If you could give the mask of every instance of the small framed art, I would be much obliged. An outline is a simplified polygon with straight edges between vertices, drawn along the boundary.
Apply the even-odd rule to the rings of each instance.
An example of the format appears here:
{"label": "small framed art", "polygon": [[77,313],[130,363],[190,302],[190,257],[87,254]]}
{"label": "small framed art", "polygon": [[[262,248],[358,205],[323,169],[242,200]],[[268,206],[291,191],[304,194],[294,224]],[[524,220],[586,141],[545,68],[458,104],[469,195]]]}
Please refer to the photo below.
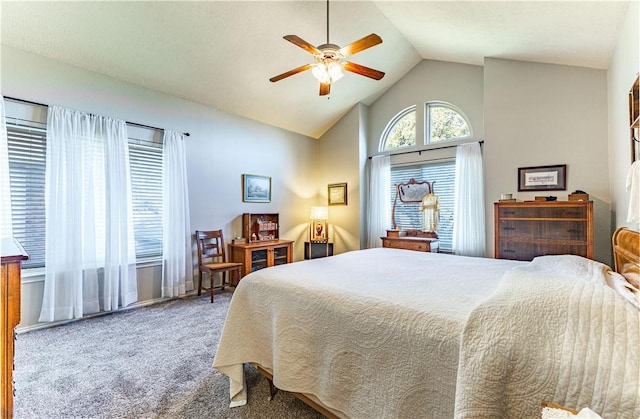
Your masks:
{"label": "small framed art", "polygon": [[334,184],[328,184],[328,205],[347,205],[347,183],[338,183]]}
{"label": "small framed art", "polygon": [[246,174],[242,174],[243,188],[243,202],[251,202],[266,203],[271,202],[271,177],[265,176]]}
{"label": "small framed art", "polygon": [[553,165],[551,166],[543,166],[519,168],[518,171],[518,191],[541,191],[562,190],[566,190],[566,165]]}

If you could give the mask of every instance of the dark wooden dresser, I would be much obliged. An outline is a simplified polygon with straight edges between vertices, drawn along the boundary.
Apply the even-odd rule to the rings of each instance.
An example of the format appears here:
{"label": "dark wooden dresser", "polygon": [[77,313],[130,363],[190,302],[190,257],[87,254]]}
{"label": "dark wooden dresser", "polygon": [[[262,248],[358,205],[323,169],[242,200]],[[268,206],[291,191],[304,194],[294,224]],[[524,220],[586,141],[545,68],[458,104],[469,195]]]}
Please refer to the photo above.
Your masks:
{"label": "dark wooden dresser", "polygon": [[594,240],[593,235],[593,201],[526,201],[524,202],[498,202],[494,204],[495,250],[495,258],[531,261],[535,256],[562,254],[573,254],[593,259]]}
{"label": "dark wooden dresser", "polygon": [[14,330],[20,321],[20,309],[21,261],[29,258],[22,247],[12,239],[2,239],[1,247],[2,251],[0,269],[0,379],[2,384],[0,394],[0,419],[11,418],[13,414],[13,368],[14,346]]}

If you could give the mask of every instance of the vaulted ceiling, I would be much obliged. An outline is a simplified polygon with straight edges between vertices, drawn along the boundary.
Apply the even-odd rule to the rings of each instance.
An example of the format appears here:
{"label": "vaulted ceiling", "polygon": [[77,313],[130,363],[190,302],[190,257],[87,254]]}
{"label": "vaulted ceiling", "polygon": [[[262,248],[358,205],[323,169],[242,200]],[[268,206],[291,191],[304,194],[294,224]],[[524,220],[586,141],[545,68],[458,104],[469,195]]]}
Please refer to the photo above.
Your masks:
{"label": "vaulted ceiling", "polygon": [[485,57],[532,61],[607,69],[630,1],[331,1],[329,11],[329,42],[344,46],[371,33],[380,35],[384,42],[353,56],[348,60],[386,72],[385,78],[377,81],[350,73],[334,84],[328,97],[318,96],[318,83],[308,71],[271,84],[268,78],[313,61],[311,54],[283,39],[283,35],[294,34],[314,45],[327,42],[327,3],[323,0],[309,1],[261,1],[63,2],[1,1],[1,43],[118,79],[302,134],[318,138],[358,102],[370,104],[401,78],[423,58],[481,65]]}

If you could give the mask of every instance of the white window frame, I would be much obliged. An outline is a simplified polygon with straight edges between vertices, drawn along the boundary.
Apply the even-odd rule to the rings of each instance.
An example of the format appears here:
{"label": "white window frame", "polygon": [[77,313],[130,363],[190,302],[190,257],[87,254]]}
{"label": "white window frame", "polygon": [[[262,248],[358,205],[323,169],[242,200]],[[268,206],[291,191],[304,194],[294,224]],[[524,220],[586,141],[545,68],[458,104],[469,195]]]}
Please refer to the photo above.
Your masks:
{"label": "white window frame", "polygon": [[[458,107],[450,103],[442,101],[427,101],[424,106],[424,141],[425,145],[442,144],[457,141],[465,141],[473,138],[473,131],[471,123],[464,112]],[[462,117],[469,129],[469,135],[436,141],[431,140],[431,107],[443,107],[448,108],[459,114]]]}
{"label": "white window frame", "polygon": [[[389,122],[383,131],[380,139],[379,148],[379,152],[386,152],[394,150],[399,150],[417,146],[417,127],[414,135],[414,144],[398,147],[390,148],[388,149],[385,147],[388,137],[395,126],[399,121],[407,115],[412,112],[417,112],[417,108],[414,104],[402,110],[393,117]],[[416,114],[416,122],[417,120],[417,113]]]}

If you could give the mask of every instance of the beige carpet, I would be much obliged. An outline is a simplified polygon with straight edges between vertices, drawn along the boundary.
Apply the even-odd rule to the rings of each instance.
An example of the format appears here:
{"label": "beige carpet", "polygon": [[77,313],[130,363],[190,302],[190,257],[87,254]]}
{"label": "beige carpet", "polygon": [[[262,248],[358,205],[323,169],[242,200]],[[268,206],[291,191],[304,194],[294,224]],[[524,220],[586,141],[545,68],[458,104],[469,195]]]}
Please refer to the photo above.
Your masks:
{"label": "beige carpet", "polygon": [[214,304],[210,304],[208,296],[179,299],[75,322],[60,326],[20,334],[16,340],[14,417],[18,419],[121,418],[322,418],[317,413],[289,394],[279,392],[273,401],[268,400],[268,383],[251,367],[246,368],[250,402],[245,406],[229,409],[228,380],[211,366],[232,293],[217,293]]}

